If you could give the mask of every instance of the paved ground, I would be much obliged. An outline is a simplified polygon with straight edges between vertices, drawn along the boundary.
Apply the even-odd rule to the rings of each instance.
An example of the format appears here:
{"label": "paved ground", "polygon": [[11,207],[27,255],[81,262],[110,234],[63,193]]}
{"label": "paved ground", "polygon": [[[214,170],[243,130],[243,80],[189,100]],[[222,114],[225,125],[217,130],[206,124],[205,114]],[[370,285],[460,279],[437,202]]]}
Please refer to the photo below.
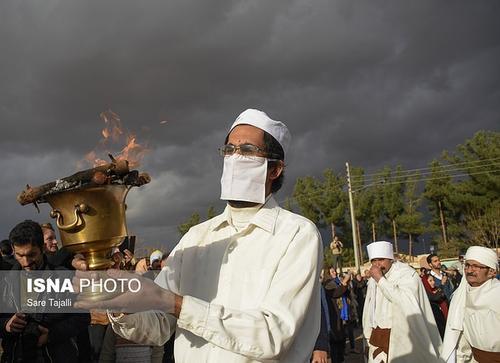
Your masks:
{"label": "paved ground", "polygon": [[[361,354],[362,350],[362,335],[361,330],[362,329],[358,328],[353,332],[355,333],[356,341],[356,350],[360,353],[358,354],[350,353],[345,356],[345,363],[364,363],[363,355]],[[346,346],[346,353],[350,351],[350,348],[348,343]]]}
{"label": "paved ground", "polygon": [[[345,360],[344,363],[364,363],[364,360],[362,354],[358,354],[350,353],[345,356]],[[356,341],[356,349],[360,352],[362,352],[362,340],[361,329],[359,328],[355,328],[354,333],[355,333]],[[346,352],[350,352],[349,344],[348,342],[346,345]],[[0,345],[0,358],[2,354],[2,350]],[[331,363],[331,360],[329,360],[329,363]],[[1,343],[1,338],[0,341]]]}
{"label": "paved ground", "polygon": [[[358,354],[350,353],[345,356],[345,363],[364,363],[363,355],[361,354],[362,350],[362,332],[361,328],[355,328],[354,330],[354,334],[356,342],[356,350],[361,353]],[[347,342],[346,347],[346,352],[347,354],[350,350],[349,344]]]}

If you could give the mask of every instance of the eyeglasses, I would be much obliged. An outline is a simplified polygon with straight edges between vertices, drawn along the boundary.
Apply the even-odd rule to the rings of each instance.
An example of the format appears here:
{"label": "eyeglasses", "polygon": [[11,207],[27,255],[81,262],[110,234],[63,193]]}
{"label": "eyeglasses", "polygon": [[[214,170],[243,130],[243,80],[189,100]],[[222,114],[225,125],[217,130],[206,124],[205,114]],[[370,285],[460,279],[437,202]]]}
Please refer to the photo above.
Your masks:
{"label": "eyeglasses", "polygon": [[490,268],[487,266],[482,266],[474,264],[470,264],[466,263],[464,265],[464,269],[469,269],[469,268],[473,270],[488,269]]}
{"label": "eyeglasses", "polygon": [[219,148],[219,152],[221,156],[230,156],[237,152],[244,156],[256,156],[261,153],[263,156],[272,158],[279,159],[279,155],[271,153],[268,153],[264,150],[252,144],[243,144],[238,146],[231,144],[227,144]]}

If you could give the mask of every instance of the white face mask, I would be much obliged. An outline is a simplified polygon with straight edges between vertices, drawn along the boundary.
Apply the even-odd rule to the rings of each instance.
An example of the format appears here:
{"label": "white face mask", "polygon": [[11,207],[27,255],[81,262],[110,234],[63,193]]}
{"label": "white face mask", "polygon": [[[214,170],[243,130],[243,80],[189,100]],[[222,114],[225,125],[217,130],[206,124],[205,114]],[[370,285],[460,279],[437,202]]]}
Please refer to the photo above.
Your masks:
{"label": "white face mask", "polygon": [[267,158],[254,156],[245,156],[235,153],[233,155],[224,157],[224,164],[221,182],[221,200],[243,201],[264,204],[265,200],[265,186],[267,174]]}

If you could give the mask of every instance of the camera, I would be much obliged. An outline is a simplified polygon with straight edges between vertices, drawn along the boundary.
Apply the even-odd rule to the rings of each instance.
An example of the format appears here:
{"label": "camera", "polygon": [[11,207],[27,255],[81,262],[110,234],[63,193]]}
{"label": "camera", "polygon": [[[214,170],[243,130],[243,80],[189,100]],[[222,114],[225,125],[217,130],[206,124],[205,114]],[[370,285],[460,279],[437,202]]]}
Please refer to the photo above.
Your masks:
{"label": "camera", "polygon": [[30,314],[26,314],[26,319],[27,323],[24,329],[20,334],[19,338],[18,343],[15,347],[16,351],[14,355],[16,357],[16,361],[23,362],[36,362],[38,354],[38,340],[41,334],[39,328],[39,324],[38,320],[34,319]]}

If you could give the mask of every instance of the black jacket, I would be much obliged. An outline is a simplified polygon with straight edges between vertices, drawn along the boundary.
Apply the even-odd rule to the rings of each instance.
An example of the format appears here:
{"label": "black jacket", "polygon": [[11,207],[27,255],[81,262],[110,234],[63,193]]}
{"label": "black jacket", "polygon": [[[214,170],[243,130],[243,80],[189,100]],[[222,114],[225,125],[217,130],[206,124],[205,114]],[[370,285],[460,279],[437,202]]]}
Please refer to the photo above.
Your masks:
{"label": "black jacket", "polygon": [[[4,352],[2,356],[1,362],[78,362],[78,350],[75,341],[76,337],[81,331],[85,330],[90,323],[90,315],[86,313],[81,314],[47,313],[28,314],[28,324],[23,333],[8,333],[5,326],[13,314],[0,314],[0,335],[2,338],[2,345]],[[37,325],[41,325],[49,329],[48,339],[48,343],[40,348],[36,346],[38,339],[37,333],[38,329]],[[61,270],[62,268],[51,265],[45,257],[44,262],[43,270]],[[12,267],[13,269],[21,270],[18,264]]]}
{"label": "black jacket", "polygon": [[338,300],[342,298],[342,295],[346,293],[348,287],[343,285],[337,285],[333,280],[329,280],[324,282],[325,294],[326,292],[328,307],[329,307],[330,323],[332,331],[331,336],[332,340],[336,342],[343,341],[345,340],[345,330],[343,326],[343,322],[340,316],[340,310],[338,304]]}
{"label": "black jacket", "polygon": [[[321,318],[320,331],[314,347],[314,350],[324,351],[330,354],[329,335],[328,329],[327,318],[325,311],[329,309],[327,299],[326,297],[325,301],[328,306],[324,306],[323,299],[321,301]],[[320,285],[320,289],[324,289],[324,287]]]}
{"label": "black jacket", "polygon": [[16,258],[12,255],[8,255],[10,256],[1,256],[0,259],[0,270],[8,270],[12,269],[13,265],[14,265],[18,262],[14,259]]}

